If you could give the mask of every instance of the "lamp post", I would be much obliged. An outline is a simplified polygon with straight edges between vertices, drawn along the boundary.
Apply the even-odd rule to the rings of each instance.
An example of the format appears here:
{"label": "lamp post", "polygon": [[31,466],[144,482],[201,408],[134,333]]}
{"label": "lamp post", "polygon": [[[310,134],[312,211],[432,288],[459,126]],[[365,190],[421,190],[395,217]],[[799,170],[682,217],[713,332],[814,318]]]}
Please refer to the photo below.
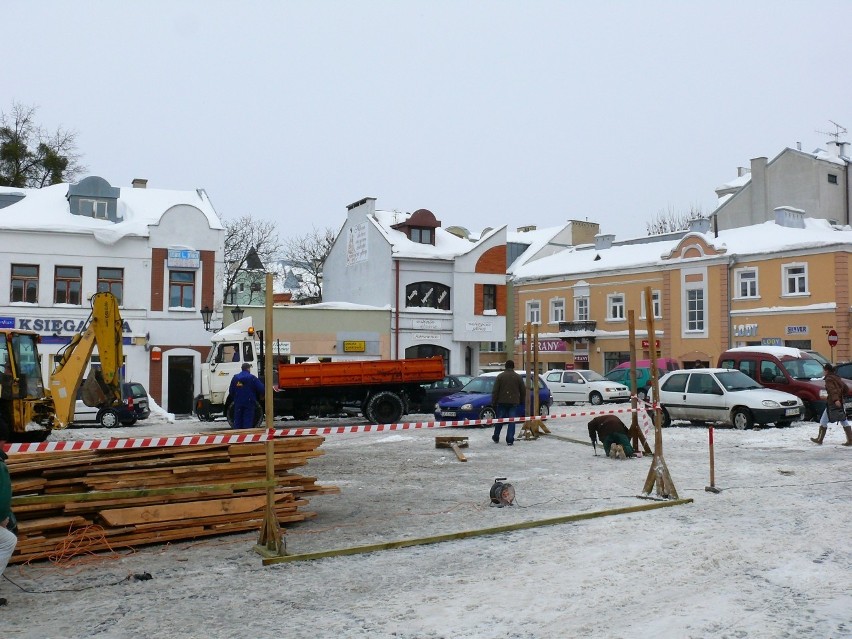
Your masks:
{"label": "lamp post", "polygon": [[231,311],[232,317],[234,322],[240,321],[244,317],[245,310],[238,305],[234,306]]}

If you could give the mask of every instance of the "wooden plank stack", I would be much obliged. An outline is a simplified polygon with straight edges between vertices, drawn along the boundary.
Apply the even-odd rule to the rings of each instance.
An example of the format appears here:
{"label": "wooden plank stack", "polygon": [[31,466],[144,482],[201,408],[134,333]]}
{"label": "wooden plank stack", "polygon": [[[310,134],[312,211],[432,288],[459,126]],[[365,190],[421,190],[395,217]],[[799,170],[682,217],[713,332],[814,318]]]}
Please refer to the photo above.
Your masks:
{"label": "wooden plank stack", "polygon": [[[111,450],[69,451],[10,455],[7,464],[13,481],[13,508],[19,523],[19,541],[11,562],[16,563],[52,557],[76,535],[85,537],[85,551],[97,551],[261,529],[267,492],[264,486],[245,488],[233,484],[266,480],[265,443],[250,443]],[[278,438],[274,443],[276,513],[280,523],[298,522],[316,516],[304,510],[310,495],[338,493],[338,487],[316,485],[316,479],[292,471],[324,453],[318,449],[325,438],[317,436]]]}

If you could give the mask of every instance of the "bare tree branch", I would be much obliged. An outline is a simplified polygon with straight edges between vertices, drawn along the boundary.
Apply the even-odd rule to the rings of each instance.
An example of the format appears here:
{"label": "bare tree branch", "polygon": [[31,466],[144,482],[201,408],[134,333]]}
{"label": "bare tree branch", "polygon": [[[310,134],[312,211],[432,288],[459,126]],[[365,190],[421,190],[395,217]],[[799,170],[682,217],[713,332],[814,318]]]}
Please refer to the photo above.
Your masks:
{"label": "bare tree branch", "polygon": [[[225,244],[224,249],[225,267],[224,300],[231,300],[236,293],[237,282],[248,284],[249,292],[248,303],[263,303],[263,285],[266,273],[274,262],[280,259],[281,245],[274,223],[269,221],[255,219],[250,215],[244,215],[238,218],[222,220],[225,228]],[[248,258],[253,249],[264,266],[264,270],[249,269]]]}
{"label": "bare tree branch", "polygon": [[670,233],[688,229],[691,221],[697,219],[704,217],[700,206],[692,204],[687,212],[678,212],[671,206],[664,210],[659,211],[654,218],[646,223],[647,235],[656,235]]}
{"label": "bare tree branch", "polygon": [[312,231],[303,236],[294,237],[285,241],[282,253],[282,265],[300,270],[301,282],[300,291],[294,295],[294,300],[304,303],[314,303],[322,301],[322,276],[323,264],[329,253],[336,236],[334,229],[328,227],[320,230],[314,227]]}

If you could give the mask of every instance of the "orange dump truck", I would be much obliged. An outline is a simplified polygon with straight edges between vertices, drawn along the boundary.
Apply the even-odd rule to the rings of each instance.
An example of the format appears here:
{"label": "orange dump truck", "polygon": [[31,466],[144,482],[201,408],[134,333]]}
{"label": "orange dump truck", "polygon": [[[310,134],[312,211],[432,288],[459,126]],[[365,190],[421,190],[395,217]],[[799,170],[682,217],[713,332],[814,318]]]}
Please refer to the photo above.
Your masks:
{"label": "orange dump truck", "polygon": [[[354,407],[373,423],[396,423],[407,413],[410,401],[419,401],[425,393],[421,385],[442,379],[445,375],[442,357],[412,359],[322,362],[318,363],[279,364],[273,383],[274,416],[302,418],[338,412],[344,407]],[[211,337],[212,346],[207,362],[201,366],[201,394],[195,398],[195,413],[201,420],[211,420],[223,413],[232,423],[232,408],[227,394],[231,378],[240,371],[242,363],[250,362],[255,373],[263,373],[261,342],[251,323],[251,318],[245,318],[226,327]],[[264,411],[260,408],[254,412],[259,423]]]}

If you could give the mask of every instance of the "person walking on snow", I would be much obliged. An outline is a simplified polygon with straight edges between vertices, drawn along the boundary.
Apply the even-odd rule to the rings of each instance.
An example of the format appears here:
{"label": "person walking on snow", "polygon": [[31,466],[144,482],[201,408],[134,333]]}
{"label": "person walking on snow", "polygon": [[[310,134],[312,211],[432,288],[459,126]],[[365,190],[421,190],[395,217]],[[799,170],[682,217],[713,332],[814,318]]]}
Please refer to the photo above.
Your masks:
{"label": "person walking on snow", "polygon": [[811,438],[811,441],[817,444],[822,444],[830,422],[837,422],[841,424],[846,436],[845,446],[852,446],[852,428],[847,421],[844,406],[844,397],[847,393],[847,388],[843,380],[836,372],[832,364],[826,363],[824,367],[824,381],[827,394],[826,407],[820,419],[819,431],[817,438]]}
{"label": "person walking on snow", "polygon": [[[10,475],[5,462],[7,455],[3,449],[4,441],[0,440],[0,576],[3,573],[15,549],[17,542],[15,521],[11,509],[12,492]],[[8,601],[4,598],[0,598],[0,606],[6,605]]]}
{"label": "person walking on snow", "polygon": [[264,397],[265,391],[264,384],[250,372],[251,364],[245,361],[241,367],[242,371],[233,377],[230,384],[229,391],[234,407],[233,428],[238,429],[252,428],[254,424],[254,414],[256,402]]}
{"label": "person walking on snow", "polygon": [[[492,403],[495,408],[497,418],[515,417],[519,405],[523,404],[526,391],[525,383],[519,374],[514,371],[514,360],[506,360],[505,365],[505,370],[497,376],[492,392]],[[513,445],[516,425],[514,422],[509,422],[507,429],[506,442],[509,446]],[[499,443],[502,424],[498,423],[494,428],[492,439],[495,443]]]}

